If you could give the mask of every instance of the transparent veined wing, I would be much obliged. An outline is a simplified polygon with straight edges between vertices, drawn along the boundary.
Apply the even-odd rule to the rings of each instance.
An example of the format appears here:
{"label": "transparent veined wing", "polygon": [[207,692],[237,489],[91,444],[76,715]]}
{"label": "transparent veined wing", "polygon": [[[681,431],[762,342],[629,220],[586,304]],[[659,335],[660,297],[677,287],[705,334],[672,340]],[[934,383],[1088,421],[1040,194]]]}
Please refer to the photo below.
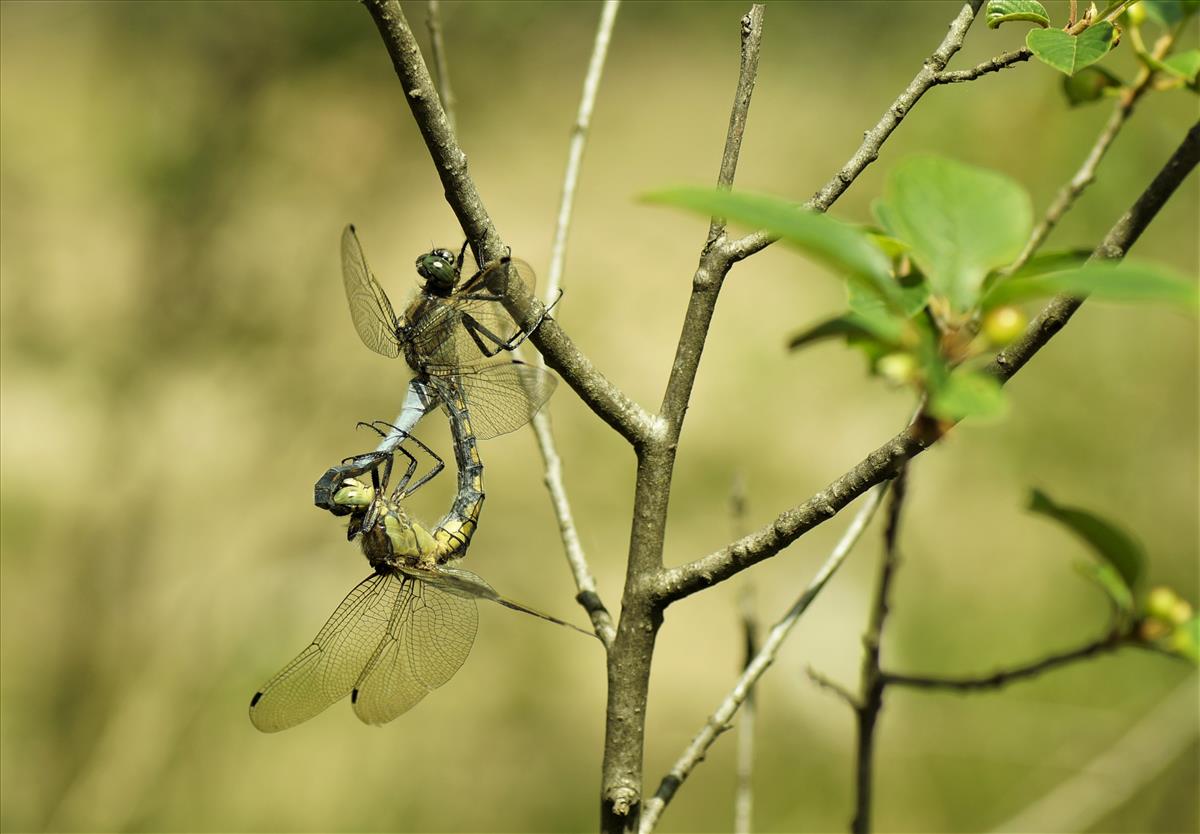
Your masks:
{"label": "transparent veined wing", "polygon": [[487,439],[511,432],[526,424],[547,401],[557,385],[557,377],[545,369],[522,362],[500,360],[461,367],[432,367],[428,369],[430,381],[444,401],[451,401],[459,394],[465,401],[474,433],[478,439]]}
{"label": "transparent veined wing", "polygon": [[251,701],[250,718],[255,727],[264,732],[276,732],[296,725],[314,716],[350,693],[384,640],[404,584],[395,574],[374,574],[358,584],[341,603],[310,645],[257,692]]}
{"label": "transparent veined wing", "polygon": [[402,349],[396,335],[398,323],[391,303],[371,272],[356,235],[354,225],[347,225],[343,231],[341,246],[343,276],[345,292],[355,327],[364,344],[372,350],[390,358],[398,357]]}
{"label": "transparent veined wing", "polygon": [[536,278],[531,267],[523,261],[508,258],[492,263],[464,281],[448,299],[432,300],[415,319],[410,317],[411,332],[409,338],[416,354],[424,364],[443,365],[467,365],[495,355],[504,345],[517,341],[522,331],[499,301],[489,300],[495,297],[489,285],[499,277],[497,286],[504,287],[507,281],[520,279],[533,291],[536,285]]}
{"label": "transparent veined wing", "polygon": [[387,628],[386,636],[354,687],[352,697],[354,709],[359,719],[368,724],[386,724],[411,708],[427,694],[451,679],[465,661],[474,642],[478,623],[478,612],[473,598],[432,585],[408,575],[393,575],[402,587]]}
{"label": "transparent veined wing", "polygon": [[575,630],[592,637],[596,637],[595,633],[579,628],[573,624],[501,595],[478,575],[464,569],[445,566],[440,566],[434,570],[425,570],[418,568],[399,568],[402,572],[419,579],[427,585],[441,588],[453,593],[491,601],[508,608],[562,626]]}

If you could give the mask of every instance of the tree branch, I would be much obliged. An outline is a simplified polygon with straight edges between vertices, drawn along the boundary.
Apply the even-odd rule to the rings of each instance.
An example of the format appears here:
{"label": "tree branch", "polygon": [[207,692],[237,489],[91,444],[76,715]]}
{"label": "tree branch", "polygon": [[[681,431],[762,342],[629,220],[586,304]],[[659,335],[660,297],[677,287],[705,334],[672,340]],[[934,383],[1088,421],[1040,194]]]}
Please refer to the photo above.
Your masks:
{"label": "tree branch", "polygon": [[[558,522],[565,555],[577,589],[576,599],[589,615],[595,632],[607,649],[611,647],[616,632],[611,615],[600,597],[578,535],[562,475],[562,463],[558,454],[549,413],[543,408],[535,415],[532,423],[544,466],[544,478]],[[545,303],[553,303],[561,286],[566,247],[576,189],[592,113],[620,0],[605,0],[571,138],[549,264]],[[539,353],[539,363],[544,364],[544,358]]]}
{"label": "tree branch", "polygon": [[[1027,263],[1075,201],[1094,180],[1098,166],[1123,126],[1132,114],[1135,104],[1150,87],[1155,74],[1149,67],[1143,64],[1132,86],[1122,93],[1108,121],[1079,169],[1069,181],[1058,193],[1017,259],[1007,270],[1009,274],[1014,273]],[[1172,33],[1161,38],[1155,48],[1154,57],[1159,60],[1167,54],[1176,36]]]}
{"label": "tree branch", "polygon": [[[928,90],[939,83],[937,79],[953,55],[959,50],[983,0],[971,0],[965,4],[951,23],[947,35],[935,50],[924,62],[922,68],[884,113],[875,126],[864,134],[863,142],[842,169],[809,199],[805,207],[815,211],[826,211],[868,166],[877,159],[882,145],[924,94]],[[725,244],[723,248],[731,263],[751,256],[774,242],[775,238],[762,230]]]}
{"label": "tree branch", "polygon": [[[717,244],[724,236],[724,220],[712,218],[699,265],[693,277],[692,290],[670,375],[662,403],[661,414],[666,423],[673,443],[678,439],[722,283],[732,263]],[[755,3],[741,21],[740,69],[717,181],[718,187],[727,189],[732,186],[756,80],[762,36],[764,7]]]}
{"label": "tree branch", "polygon": [[1022,48],[1001,55],[981,63],[970,69],[951,71],[944,70],[936,74],[934,80],[935,85],[959,83],[971,81],[990,73],[996,72],[1021,62],[1028,61],[1032,56],[1032,51],[1027,48]]}
{"label": "tree branch", "polygon": [[859,696],[855,712],[857,729],[855,811],[851,826],[853,834],[866,834],[870,828],[875,727],[883,704],[884,683],[880,663],[880,653],[883,629],[890,610],[889,596],[892,580],[898,565],[898,540],[901,515],[906,495],[907,466],[901,468],[894,481],[887,522],[884,533],[884,547],[880,565],[877,589],[870,611],[868,629],[863,639],[864,649]]}
{"label": "tree branch", "polygon": [[[662,619],[662,608],[653,591],[662,569],[667,515],[676,450],[684,416],[721,283],[729,265],[712,261],[714,247],[706,242],[691,293],[656,432],[636,448],[638,459],[629,550],[621,615],[608,666],[608,699],[604,758],[602,770],[601,829],[609,834],[637,831],[641,814],[646,709],[654,644]],[[753,87],[762,28],[762,6],[755,4],[742,20],[741,35],[742,63],[719,178],[732,181]]]}
{"label": "tree branch", "polygon": [[880,486],[870,493],[820,569],[782,618],[774,624],[756,655],[747,665],[733,688],[662,780],[653,798],[647,801],[642,818],[641,834],[652,831],[666,806],[697,764],[702,761],[708,750],[749,697],[755,685],[776,659],[784,642],[802,615],[842,564],[862,535],[881,502],[886,486]]}
{"label": "tree branch", "polygon": [[[467,160],[451,129],[415,39],[398,0],[363,0],[380,32],[416,122],[444,186],[445,196],[470,242],[478,262],[487,263],[504,255],[507,251],[468,173]],[[530,338],[548,362],[594,412],[635,446],[662,431],[658,421],[605,378],[551,318],[543,318],[545,309],[519,281],[513,281],[504,303],[519,325],[530,326],[541,320]]]}
{"label": "tree branch", "polygon": [[883,684],[923,689],[965,692],[998,689],[1014,682],[1035,677],[1043,673],[1076,661],[1114,652],[1125,646],[1137,645],[1139,641],[1129,635],[1109,634],[1075,649],[1048,656],[1032,663],[995,672],[989,675],[980,677],[944,677],[911,675],[888,672],[881,672]]}
{"label": "tree branch", "polygon": [[[781,513],[771,524],[699,559],[663,572],[657,592],[667,604],[713,585],[775,554],[805,533],[830,518],[872,486],[894,476],[904,462],[921,453],[938,438],[924,421],[918,421],[883,444],[843,475],[802,504]],[[1114,225],[1091,256],[1096,259],[1119,260],[1123,257],[1200,158],[1200,123],[1189,131],[1183,142],[1130,209]],[[1061,329],[1084,300],[1080,297],[1058,296],[1045,306],[1019,339],[1000,352],[986,370],[1003,383],[1012,377]]]}

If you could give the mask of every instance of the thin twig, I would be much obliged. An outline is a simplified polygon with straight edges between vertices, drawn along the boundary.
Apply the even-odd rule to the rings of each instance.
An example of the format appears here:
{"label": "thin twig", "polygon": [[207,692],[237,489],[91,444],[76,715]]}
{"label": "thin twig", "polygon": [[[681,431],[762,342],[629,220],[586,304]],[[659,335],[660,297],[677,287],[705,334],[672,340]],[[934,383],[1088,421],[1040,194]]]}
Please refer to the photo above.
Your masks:
{"label": "thin twig", "polygon": [[[1156,73],[1148,67],[1143,65],[1130,88],[1122,92],[1106,124],[1079,169],[1058,193],[1015,262],[1006,270],[1011,274],[1026,264],[1077,199],[1094,180],[1098,166],[1132,112],[1136,103],[1149,88]],[[1159,60],[1166,55],[1174,41],[1174,32],[1158,40],[1154,52],[1154,57]]]}
{"label": "thin twig", "polygon": [[[741,720],[737,727],[736,780],[734,811],[734,834],[750,834],[753,817],[753,782],[757,701],[756,689],[751,688],[741,711]],[[755,605],[755,593],[752,579],[746,576],[737,594],[744,649],[742,668],[743,673],[750,665],[759,651],[759,625]],[[740,474],[735,478],[730,498],[733,537],[745,535],[747,504],[745,477]]]}
{"label": "thin twig", "polygon": [[813,683],[834,695],[856,712],[860,709],[860,704],[857,696],[841,684],[821,673],[811,666],[806,668],[806,674]]}
{"label": "thin twig", "polygon": [[1134,725],[1112,746],[1044,796],[994,828],[998,832],[1061,831],[1088,831],[1109,812],[1120,806],[1161,775],[1166,766],[1180,757],[1197,739],[1195,730],[1198,676],[1192,673]]}
{"label": "thin twig", "polygon": [[576,117],[572,130],[559,207],[551,249],[544,303],[550,304],[558,294],[564,269],[566,249],[579,173],[610,40],[619,7],[619,0],[604,0]]}
{"label": "thin twig", "polygon": [[899,562],[898,545],[900,521],[907,490],[907,466],[902,466],[894,481],[887,522],[884,532],[884,545],[876,591],[870,610],[868,628],[863,640],[864,652],[859,695],[855,712],[857,735],[855,766],[856,777],[855,811],[851,824],[853,834],[865,834],[869,831],[872,799],[875,728],[883,703],[884,685],[880,662],[880,654],[883,630],[890,608],[890,587]]}
{"label": "thin twig", "polygon": [[[598,27],[571,138],[552,247],[544,303],[553,304],[561,286],[566,247],[579,175],[594,105],[620,0],[606,0]],[[578,535],[562,475],[562,462],[557,450],[550,417],[545,408],[534,416],[533,426],[544,467],[544,479],[558,523],[565,555],[577,589],[576,599],[589,615],[596,633],[608,650],[616,634],[612,617],[598,593],[596,584]],[[538,364],[545,366],[545,357],[539,353]]]}
{"label": "thin twig", "polygon": [[[725,254],[724,248],[714,244],[723,239],[724,221],[715,217],[711,220],[699,265],[692,279],[692,291],[663,400],[661,414],[674,441],[678,439],[721,286],[732,262]],[[756,81],[763,30],[764,6],[755,3],[741,21],[740,66],[717,183],[718,188],[729,189],[733,183]]]}
{"label": "thin twig", "polygon": [[451,87],[448,66],[448,61],[442,34],[440,15],[439,0],[428,0],[426,21],[430,39],[430,46],[437,77],[437,88],[450,130],[456,133],[456,103]]}
{"label": "thin twig", "polygon": [[944,70],[936,74],[934,81],[935,85],[959,83],[975,80],[984,75],[996,72],[1021,62],[1028,61],[1033,55],[1032,51],[1026,47],[1009,52],[980,63],[972,68],[962,70],[950,71]]}
{"label": "thin twig", "polygon": [[[669,603],[721,582],[742,570],[778,553],[794,540],[830,518],[866,490],[894,475],[902,464],[928,448],[938,435],[931,436],[927,426],[919,422],[896,435],[807,501],[781,513],[771,523],[721,549],[693,561],[664,571],[657,592]],[[1200,123],[1190,129],[1183,141],[1133,206],[1117,221],[1091,255],[1094,260],[1121,260],[1200,158]],[[1004,384],[1064,327],[1084,298],[1061,295],[1050,301],[1028,326],[1022,336],[1000,352],[985,370]]]}
{"label": "thin twig", "polygon": [[1139,642],[1132,636],[1110,634],[1074,649],[1042,658],[1037,661],[978,677],[944,677],[911,675],[881,671],[883,683],[921,689],[969,692],[1002,688],[1010,683],[1035,677],[1053,669],[1084,659],[1114,652],[1125,646],[1135,645]]}
{"label": "thin twig", "polygon": [[881,485],[867,495],[862,505],[829,556],[805,589],[781,619],[774,624],[752,662],[748,664],[735,685],[663,779],[654,797],[647,801],[643,810],[641,832],[645,834],[653,830],[665,807],[671,800],[680,786],[735,715],[766,670],[773,664],[785,640],[805,611],[842,564],[860,538],[881,502],[886,486]]}
{"label": "thin twig", "polygon": [[[810,199],[804,207],[817,211],[826,211],[870,164],[877,159],[882,145],[925,93],[938,83],[937,79],[953,55],[959,50],[983,0],[970,0],[952,21],[945,37],[936,49],[924,62],[921,69],[883,114],[875,126],[864,134],[863,141],[847,163],[820,189]],[[760,231],[726,243],[724,249],[731,262],[746,258],[769,246],[776,239],[766,232]]]}
{"label": "thin twig", "polygon": [[[764,6],[756,4],[742,20],[742,29],[739,80],[727,130],[726,142],[717,180],[717,188],[727,190],[732,188],[746,126],[751,98],[756,84],[764,13]],[[726,224],[723,218],[714,217],[711,221],[707,237],[707,242],[712,243],[724,234]]]}

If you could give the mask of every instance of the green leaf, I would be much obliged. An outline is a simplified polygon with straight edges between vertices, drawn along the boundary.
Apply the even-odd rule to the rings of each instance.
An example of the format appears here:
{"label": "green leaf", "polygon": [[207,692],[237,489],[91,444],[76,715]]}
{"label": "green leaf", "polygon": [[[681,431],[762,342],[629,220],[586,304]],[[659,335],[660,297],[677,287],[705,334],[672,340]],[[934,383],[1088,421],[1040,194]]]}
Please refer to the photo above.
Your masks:
{"label": "green leaf", "polygon": [[1070,105],[1074,106],[1099,100],[1109,94],[1109,90],[1120,89],[1123,85],[1122,80],[1102,66],[1087,67],[1073,75],[1063,76],[1063,91]]}
{"label": "green leaf", "polygon": [[708,216],[717,216],[763,230],[778,237],[785,243],[799,249],[848,280],[854,282],[895,309],[899,308],[899,289],[892,277],[889,259],[871,240],[868,234],[851,225],[806,209],[792,202],[768,195],[684,186],[645,195],[643,201],[680,207]]}
{"label": "green leaf", "polygon": [[1124,617],[1130,614],[1134,608],[1134,598],[1132,592],[1119,573],[1106,563],[1091,561],[1081,561],[1075,563],[1074,567],[1083,576],[1098,585],[1111,601],[1118,614]]}
{"label": "green leaf", "polygon": [[1102,21],[1073,36],[1060,29],[1032,29],[1027,33],[1026,44],[1039,60],[1068,75],[1072,75],[1103,57],[1112,48],[1115,30],[1114,26],[1106,21]]}
{"label": "green leaf", "polygon": [[1044,493],[1036,488],[1031,491],[1029,508],[1032,512],[1044,515],[1058,522],[1082,539],[1093,549],[1099,558],[1116,570],[1127,589],[1131,592],[1141,576],[1144,562],[1144,552],[1140,544],[1127,533],[1112,523],[1089,511],[1057,504]]}
{"label": "green leaf", "polygon": [[985,309],[1030,299],[1065,293],[1090,296],[1095,299],[1122,302],[1152,302],[1165,303],[1195,315],[1200,307],[1200,293],[1195,282],[1177,275],[1160,266],[1128,260],[1120,263],[1091,263],[1075,269],[1025,277],[1013,277],[1000,281],[986,295],[982,305]]}
{"label": "green leaf", "polygon": [[965,312],[975,305],[987,272],[1017,258],[1032,229],[1032,209],[1029,196],[1019,184],[1006,176],[944,158],[920,155],[904,161],[891,170],[883,198],[874,206],[878,220],[891,234],[911,246],[910,256],[925,276],[932,294],[946,297],[954,309]]}
{"label": "green leaf", "polygon": [[825,320],[802,331],[791,338],[788,343],[788,349],[795,350],[819,341],[843,337],[847,342],[862,341],[874,342],[885,348],[890,350],[900,346],[904,331],[904,322],[882,315],[867,315],[851,312]]}
{"label": "green leaf", "polygon": [[1007,22],[1014,21],[1027,21],[1036,23],[1044,27],[1049,26],[1050,22],[1048,13],[1042,4],[1033,0],[989,0],[986,17],[988,28],[994,29]]}
{"label": "green leaf", "polygon": [[942,380],[931,385],[929,405],[930,412],[939,419],[958,420],[968,417],[988,419],[1001,417],[1007,412],[1007,400],[998,381],[990,375],[976,371],[956,370]]}
{"label": "green leaf", "polygon": [[1192,49],[1169,57],[1161,62],[1162,68],[1171,74],[1183,79],[1189,83],[1195,82],[1200,71],[1200,50]]}

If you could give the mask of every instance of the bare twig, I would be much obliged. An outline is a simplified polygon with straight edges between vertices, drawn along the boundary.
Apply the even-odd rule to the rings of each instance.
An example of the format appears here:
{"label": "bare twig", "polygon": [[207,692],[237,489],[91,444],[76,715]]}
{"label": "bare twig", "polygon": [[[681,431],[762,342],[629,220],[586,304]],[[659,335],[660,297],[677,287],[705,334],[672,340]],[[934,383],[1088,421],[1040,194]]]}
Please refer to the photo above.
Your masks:
{"label": "bare twig", "polygon": [[1152,710],[1135,724],[1111,747],[1037,801],[995,827],[998,832],[1059,831],[1088,831],[1106,814],[1127,801],[1160,775],[1165,767],[1183,754],[1197,739],[1195,728],[1198,676],[1191,673]]}
{"label": "bare twig", "polygon": [[806,674],[813,683],[837,697],[853,710],[857,712],[860,708],[858,697],[841,684],[819,672],[809,665],[806,669]]}
{"label": "bare twig", "polygon": [[746,667],[733,688],[662,780],[654,797],[647,801],[643,812],[641,834],[652,831],[663,811],[678,789],[749,696],[754,686],[775,660],[785,640],[802,615],[842,564],[860,538],[878,507],[886,487],[881,485],[869,494],[829,556],[805,589],[781,619],[774,624],[753,660]]}
{"label": "bare twig", "polygon": [[972,81],[984,75],[996,72],[1021,62],[1028,61],[1032,56],[1032,51],[1026,47],[1006,53],[983,62],[969,69],[950,71],[944,70],[936,74],[934,81],[935,85],[958,83]]}
{"label": "bare twig", "polygon": [[[1149,88],[1156,73],[1148,67],[1143,65],[1130,88],[1122,92],[1108,121],[1077,172],[1058,193],[1017,259],[1008,269],[1009,273],[1015,272],[1027,263],[1075,201],[1094,180],[1098,166],[1132,112],[1136,103]],[[1176,36],[1172,33],[1158,40],[1154,52],[1154,57],[1159,60],[1166,55]]]}
{"label": "bare twig", "polygon": [[[561,287],[567,240],[580,169],[594,105],[620,0],[605,0],[572,133],[552,246],[544,304],[552,304]],[[544,478],[558,522],[566,558],[577,588],[576,598],[588,614],[596,634],[608,649],[615,636],[615,629],[611,615],[600,597],[578,535],[563,479],[561,458],[558,454],[548,411],[542,408],[532,422],[544,466]],[[545,365],[545,358],[539,353],[538,364]]]}
{"label": "bare twig", "polygon": [[548,304],[557,296],[561,283],[575,194],[593,112],[610,40],[619,7],[619,0],[605,0],[603,5],[576,117],[572,130],[567,162],[548,269],[545,300]]}
{"label": "bare twig", "polygon": [[[381,35],[403,89],[405,96],[444,186],[446,199],[471,243],[478,263],[486,263],[505,255],[505,247],[468,172],[467,159],[450,128],[418,46],[398,0],[363,0]],[[597,415],[633,444],[639,444],[661,432],[660,422],[603,376],[553,319],[545,316],[545,309],[519,281],[512,281],[505,304],[521,326],[535,327],[531,339],[547,361]]]}
{"label": "bare twig", "polygon": [[437,75],[437,88],[450,130],[456,132],[456,120],[455,101],[450,82],[447,57],[441,27],[439,0],[428,0],[426,21],[430,39],[430,46]]}
{"label": "bare twig", "polygon": [[1125,646],[1138,645],[1135,637],[1113,633],[1092,641],[1078,648],[1045,657],[1034,662],[978,677],[953,677],[923,676],[893,673],[885,671],[881,673],[883,683],[921,689],[958,691],[963,693],[1001,688],[1011,683],[1032,678],[1054,669],[1080,660],[1114,652]]}
{"label": "bare twig", "polygon": [[[954,54],[959,50],[983,0],[969,0],[951,23],[947,34],[937,48],[924,62],[922,68],[884,113],[874,127],[865,133],[863,141],[847,163],[820,189],[810,199],[804,207],[817,211],[826,211],[854,181],[865,168],[877,159],[882,145],[924,94],[938,83],[938,77]],[[767,232],[759,231],[736,240],[728,241],[724,248],[731,262],[749,257],[774,242],[774,238]]]}
{"label": "bare twig", "polygon": [[851,826],[853,834],[865,834],[870,828],[875,728],[883,702],[884,685],[880,663],[880,653],[883,629],[890,609],[889,597],[891,584],[899,561],[898,548],[899,526],[907,488],[907,466],[902,466],[893,483],[892,495],[884,536],[884,545],[876,591],[870,610],[868,629],[863,639],[864,651],[859,694],[855,711],[857,734],[855,769],[856,773],[855,811]]}
{"label": "bare twig", "polygon": [[[768,525],[719,550],[663,573],[658,591],[666,601],[674,601],[721,582],[740,571],[775,554],[809,530],[827,520],[866,490],[894,475],[905,461],[919,454],[938,438],[920,421],[896,435],[807,501],[780,514]],[[1200,123],[1190,130],[1179,147],[1131,208],[1114,225],[1093,252],[1093,259],[1120,261],[1200,158]],[[1060,295],[1047,304],[1018,339],[1000,352],[986,370],[1004,384],[1063,328],[1084,299]]]}

